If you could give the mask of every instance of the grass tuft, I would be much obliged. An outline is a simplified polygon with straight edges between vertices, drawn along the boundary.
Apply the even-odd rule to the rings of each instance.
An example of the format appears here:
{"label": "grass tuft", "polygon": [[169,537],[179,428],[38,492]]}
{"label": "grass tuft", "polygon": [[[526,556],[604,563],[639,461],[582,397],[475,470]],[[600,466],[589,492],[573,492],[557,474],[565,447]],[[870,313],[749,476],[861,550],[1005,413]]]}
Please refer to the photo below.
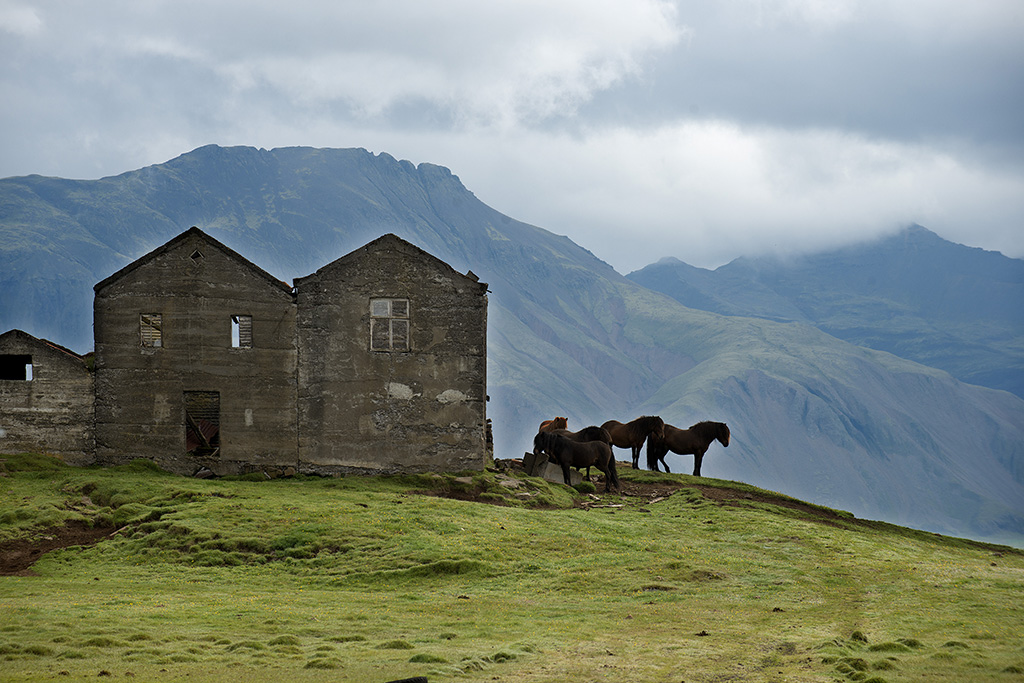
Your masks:
{"label": "grass tuft", "polygon": [[872,652],[910,652],[911,648],[906,644],[898,642],[887,642],[885,643],[881,643],[870,645],[867,649]]}

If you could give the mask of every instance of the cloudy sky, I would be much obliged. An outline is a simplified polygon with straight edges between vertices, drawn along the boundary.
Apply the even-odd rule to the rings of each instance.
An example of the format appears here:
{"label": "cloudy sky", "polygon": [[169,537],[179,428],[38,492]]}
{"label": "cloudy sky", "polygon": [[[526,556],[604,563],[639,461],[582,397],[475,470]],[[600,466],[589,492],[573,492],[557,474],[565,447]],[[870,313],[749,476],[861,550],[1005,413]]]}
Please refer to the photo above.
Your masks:
{"label": "cloudy sky", "polygon": [[819,249],[875,236],[915,221],[952,240],[1024,258],[1024,1],[1008,0],[378,0],[38,2],[0,0],[0,177],[34,174],[93,179],[165,161],[202,145],[355,147],[449,167],[482,201],[515,218],[567,235],[625,273],[668,255],[710,268],[743,254]]}

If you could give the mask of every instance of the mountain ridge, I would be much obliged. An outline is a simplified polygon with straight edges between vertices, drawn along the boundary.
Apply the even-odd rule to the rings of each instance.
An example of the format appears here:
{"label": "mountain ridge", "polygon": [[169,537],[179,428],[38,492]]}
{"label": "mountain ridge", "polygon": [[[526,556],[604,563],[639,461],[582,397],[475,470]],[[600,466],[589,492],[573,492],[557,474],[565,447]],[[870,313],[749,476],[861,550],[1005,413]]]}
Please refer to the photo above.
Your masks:
{"label": "mountain ridge", "polygon": [[[735,478],[820,503],[849,509],[860,517],[884,519],[936,531],[986,538],[1024,539],[1024,452],[1024,401],[1007,393],[965,384],[938,370],[840,340],[805,322],[780,322],[698,310],[634,282],[569,239],[502,215],[479,200],[447,168],[356,150],[222,148],[209,145],[159,165],[95,181],[19,178],[0,180],[0,229],[7,238],[0,247],[0,286],[12,293],[0,302],[0,328],[17,327],[73,348],[91,329],[91,285],[194,224],[283,280],[305,275],[385,232],[394,232],[464,272],[471,268],[491,289],[488,381],[497,457],[515,457],[528,447],[538,423],[557,414],[569,416],[573,428],[654,412],[683,427],[706,418],[729,422],[735,438],[728,451],[714,445],[703,467],[708,476]],[[687,458],[674,458],[671,467],[689,466]]]}
{"label": "mountain ridge", "polygon": [[707,270],[664,259],[627,275],[629,279],[668,295],[687,306],[728,315],[753,316],[777,321],[809,323],[833,336],[855,344],[888,352],[945,370],[965,382],[1008,391],[1024,397],[1024,308],[1024,262],[1001,254],[948,242],[920,225],[910,225],[899,233],[839,249],[792,257],[742,257],[714,270]]}

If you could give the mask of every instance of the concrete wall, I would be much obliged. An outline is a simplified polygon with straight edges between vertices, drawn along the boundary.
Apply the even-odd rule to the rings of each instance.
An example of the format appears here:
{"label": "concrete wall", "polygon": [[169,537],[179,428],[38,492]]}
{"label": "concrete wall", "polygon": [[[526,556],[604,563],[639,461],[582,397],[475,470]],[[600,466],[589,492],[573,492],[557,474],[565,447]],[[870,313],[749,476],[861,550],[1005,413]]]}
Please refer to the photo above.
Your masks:
{"label": "concrete wall", "polygon": [[93,377],[82,357],[69,350],[18,330],[12,330],[0,335],[0,453],[42,452],[55,455],[72,464],[88,464],[92,461],[93,439]]}
{"label": "concrete wall", "polygon": [[[299,363],[298,384],[300,470],[319,472],[416,472],[483,468],[491,457],[486,442],[486,286],[394,235],[386,235],[296,282]],[[408,301],[409,349],[377,350],[371,348],[371,301],[375,299]]]}
{"label": "concrete wall", "polygon": [[[149,458],[168,470],[190,475],[205,465],[220,475],[270,467],[293,467],[297,464],[295,308],[290,288],[198,230],[192,229],[98,284],[94,304],[96,375],[96,460],[113,464],[136,458]],[[219,396],[219,452],[186,456],[185,392],[217,392]],[[232,348],[231,318],[239,314],[252,317],[252,348]],[[161,314],[161,345],[144,346],[140,336],[140,314]]]}
{"label": "concrete wall", "polygon": [[[76,354],[16,330],[0,336],[0,352],[18,365],[24,356],[32,359],[33,379],[0,379],[0,452],[47,451],[84,463],[118,464],[142,457],[185,476],[207,468],[218,474],[303,471],[312,473],[448,471],[483,468],[491,459],[486,413],[486,286],[394,235],[386,235],[297,281],[294,290],[194,227],[97,284],[94,301],[95,373],[90,373]],[[251,345],[232,343],[232,317],[251,323]]]}

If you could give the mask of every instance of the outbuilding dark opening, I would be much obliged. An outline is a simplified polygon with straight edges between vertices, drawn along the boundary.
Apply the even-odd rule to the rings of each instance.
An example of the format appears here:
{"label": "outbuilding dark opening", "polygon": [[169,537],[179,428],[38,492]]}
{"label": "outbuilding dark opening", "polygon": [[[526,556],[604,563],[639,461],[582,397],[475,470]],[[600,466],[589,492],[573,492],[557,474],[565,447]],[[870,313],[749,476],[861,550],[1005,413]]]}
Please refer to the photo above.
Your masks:
{"label": "outbuilding dark opening", "polygon": [[0,354],[0,380],[30,381],[32,378],[32,359],[31,355],[16,354]]}

